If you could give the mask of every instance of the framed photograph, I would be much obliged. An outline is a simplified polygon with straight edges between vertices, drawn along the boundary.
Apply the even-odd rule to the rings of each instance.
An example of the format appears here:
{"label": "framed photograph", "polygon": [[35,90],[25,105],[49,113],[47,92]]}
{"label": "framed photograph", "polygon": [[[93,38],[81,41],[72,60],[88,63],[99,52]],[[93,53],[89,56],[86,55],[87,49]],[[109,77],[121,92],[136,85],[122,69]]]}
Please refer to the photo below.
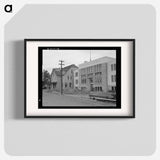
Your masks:
{"label": "framed photograph", "polygon": [[101,118],[135,118],[135,39],[24,39],[25,65],[25,111],[24,116],[27,118],[31,117],[36,118],[72,117]]}

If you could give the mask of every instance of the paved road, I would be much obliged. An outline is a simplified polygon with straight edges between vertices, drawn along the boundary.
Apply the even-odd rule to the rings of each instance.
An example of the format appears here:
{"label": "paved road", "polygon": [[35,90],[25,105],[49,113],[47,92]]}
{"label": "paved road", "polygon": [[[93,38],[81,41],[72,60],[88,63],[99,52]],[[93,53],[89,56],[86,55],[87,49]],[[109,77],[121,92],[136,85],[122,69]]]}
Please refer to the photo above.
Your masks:
{"label": "paved road", "polygon": [[95,100],[90,99],[86,96],[76,95],[61,95],[58,93],[47,92],[43,92],[43,106],[113,106],[117,105],[115,103],[107,102],[103,102]]}

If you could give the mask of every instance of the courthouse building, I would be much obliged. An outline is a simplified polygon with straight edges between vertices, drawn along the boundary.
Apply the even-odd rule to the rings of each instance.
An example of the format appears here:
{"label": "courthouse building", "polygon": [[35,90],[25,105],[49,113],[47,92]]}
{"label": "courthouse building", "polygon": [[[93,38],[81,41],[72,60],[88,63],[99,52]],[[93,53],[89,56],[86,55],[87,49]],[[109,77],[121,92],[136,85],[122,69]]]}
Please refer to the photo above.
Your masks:
{"label": "courthouse building", "polygon": [[105,56],[105,57],[100,58],[93,60],[89,62],[85,62],[79,65],[79,86],[82,90],[95,91],[101,92],[116,91],[116,59]]}

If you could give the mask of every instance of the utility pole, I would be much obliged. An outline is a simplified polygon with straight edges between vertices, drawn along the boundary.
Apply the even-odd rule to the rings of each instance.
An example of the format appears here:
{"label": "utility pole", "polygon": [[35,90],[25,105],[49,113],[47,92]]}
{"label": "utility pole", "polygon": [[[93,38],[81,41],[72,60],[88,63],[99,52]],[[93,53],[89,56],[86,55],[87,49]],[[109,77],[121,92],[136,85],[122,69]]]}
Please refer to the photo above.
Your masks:
{"label": "utility pole", "polygon": [[65,64],[63,64],[64,61],[63,60],[59,60],[60,63],[59,63],[61,70],[61,96],[63,93],[63,74],[62,70],[63,68],[61,67]]}
{"label": "utility pole", "polygon": [[91,60],[91,49],[90,51],[90,62]]}

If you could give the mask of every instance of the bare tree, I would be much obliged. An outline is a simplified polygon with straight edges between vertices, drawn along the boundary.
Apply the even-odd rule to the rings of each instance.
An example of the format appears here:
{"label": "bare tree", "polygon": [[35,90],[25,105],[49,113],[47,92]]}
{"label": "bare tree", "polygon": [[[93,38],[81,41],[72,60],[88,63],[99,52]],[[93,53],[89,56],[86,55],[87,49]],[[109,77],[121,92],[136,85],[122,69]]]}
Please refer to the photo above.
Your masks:
{"label": "bare tree", "polygon": [[50,74],[47,70],[43,70],[42,75],[42,85],[43,89],[48,88],[50,88],[51,79],[51,75]]}

